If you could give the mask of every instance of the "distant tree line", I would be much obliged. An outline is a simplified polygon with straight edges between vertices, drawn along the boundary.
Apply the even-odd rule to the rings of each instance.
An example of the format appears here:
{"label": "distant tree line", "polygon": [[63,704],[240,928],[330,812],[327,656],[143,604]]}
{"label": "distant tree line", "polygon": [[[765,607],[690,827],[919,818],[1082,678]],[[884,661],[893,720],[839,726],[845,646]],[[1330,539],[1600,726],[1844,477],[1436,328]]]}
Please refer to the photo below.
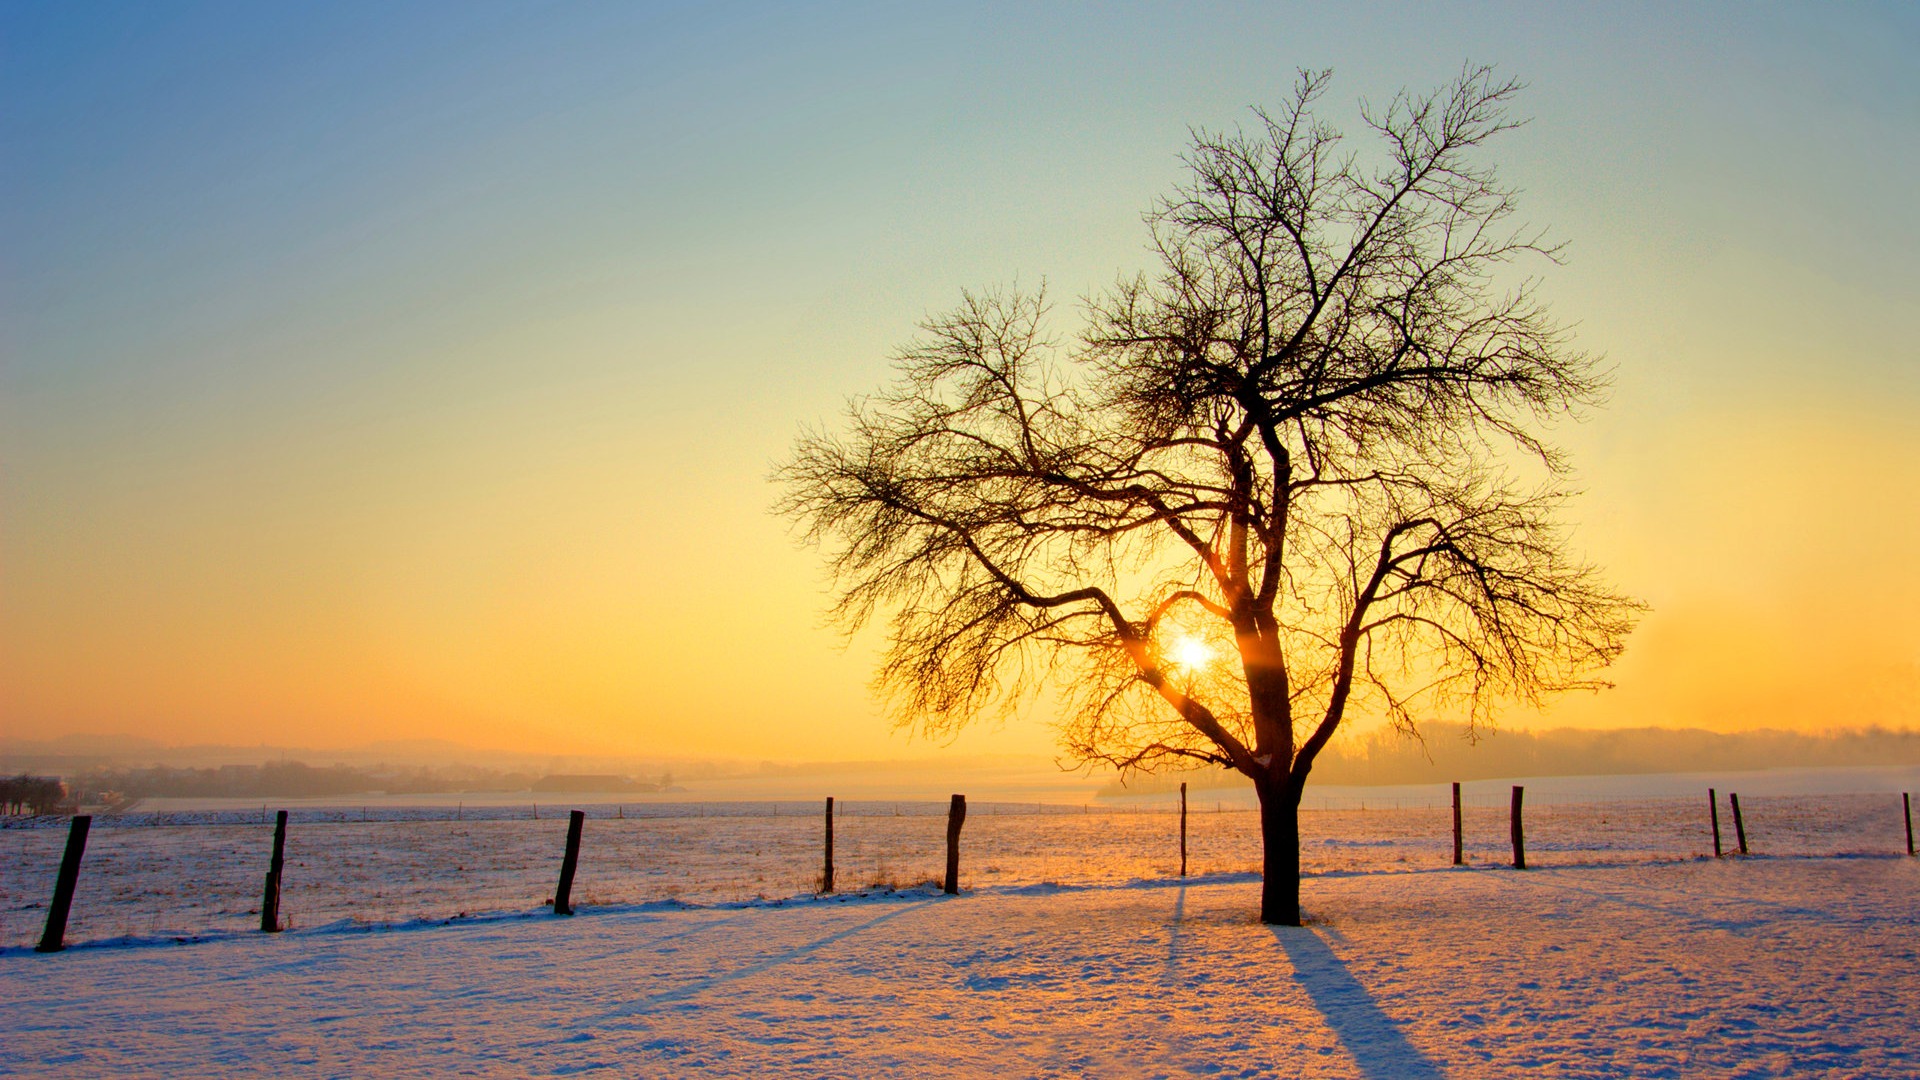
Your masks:
{"label": "distant tree line", "polygon": [[22,773],[11,777],[0,777],[0,811],[10,815],[24,813],[37,815],[57,812],[66,801],[67,787],[59,778],[36,776]]}
{"label": "distant tree line", "polygon": [[596,791],[653,792],[670,786],[670,773],[659,783],[609,775],[541,775],[470,768],[432,769],[357,768],[338,764],[319,768],[296,760],[199,768],[162,766],[93,769],[80,775],[75,786],[87,801],[109,803],[146,798],[307,798],[379,793],[404,795],[498,791],[567,792]]}
{"label": "distant tree line", "polygon": [[[1749,771],[1779,768],[1847,767],[1920,764],[1920,732],[1873,727],[1822,733],[1770,730],[1724,733],[1695,729],[1648,728],[1519,730],[1471,733],[1463,726],[1429,722],[1422,725],[1423,740],[1379,729],[1348,744],[1330,746],[1317,773],[1327,783],[1349,785],[1399,785],[1521,777]],[[1109,794],[1169,791],[1185,778],[1197,788],[1237,786],[1234,773],[1216,769],[1130,780],[1124,788],[1115,781],[1104,790]]]}
{"label": "distant tree line", "polygon": [[[260,764],[191,768],[161,766],[92,770],[79,777],[79,786],[87,792],[129,799],[155,797],[217,798],[222,797],[318,797],[379,792],[411,794],[469,790],[468,782],[423,770],[377,772],[341,765],[317,767],[296,760]],[[513,773],[497,777],[504,789],[524,788],[530,779]]]}
{"label": "distant tree line", "polygon": [[1920,764],[1920,732],[1872,728],[1826,733],[1807,733],[1773,730],[1721,733],[1695,729],[1629,728],[1606,730],[1578,729],[1499,732],[1472,740],[1464,729],[1435,725],[1427,729],[1424,742],[1386,731],[1373,732],[1346,761],[1345,783],[1390,784],[1558,775],[1608,775]]}

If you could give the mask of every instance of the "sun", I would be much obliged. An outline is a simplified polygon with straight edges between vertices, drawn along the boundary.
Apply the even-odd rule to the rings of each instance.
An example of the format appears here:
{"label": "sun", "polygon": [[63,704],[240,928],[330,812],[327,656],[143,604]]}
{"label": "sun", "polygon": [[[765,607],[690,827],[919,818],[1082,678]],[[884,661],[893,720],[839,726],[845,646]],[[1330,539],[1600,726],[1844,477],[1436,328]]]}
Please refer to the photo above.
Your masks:
{"label": "sun", "polygon": [[1168,649],[1167,654],[1173,665],[1190,671],[1201,668],[1210,662],[1214,654],[1213,649],[1204,642],[1192,636],[1181,636],[1173,640]]}

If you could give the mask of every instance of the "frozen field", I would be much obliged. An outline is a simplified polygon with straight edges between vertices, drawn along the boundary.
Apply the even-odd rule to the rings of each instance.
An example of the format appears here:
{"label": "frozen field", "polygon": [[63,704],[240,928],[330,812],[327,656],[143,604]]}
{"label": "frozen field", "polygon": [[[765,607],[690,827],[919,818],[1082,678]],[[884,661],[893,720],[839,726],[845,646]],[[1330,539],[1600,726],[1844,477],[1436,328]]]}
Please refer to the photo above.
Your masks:
{"label": "frozen field", "polygon": [[[530,911],[551,900],[567,825],[562,806],[525,806],[301,809],[292,814],[283,900],[285,919],[299,929]],[[819,803],[590,805],[574,902],[588,908],[675,901],[703,905],[792,898],[814,892],[820,874],[822,817]],[[272,833],[269,819],[258,809],[96,817],[67,933],[69,942],[217,937],[254,930]],[[963,883],[968,889],[1041,885],[1109,886],[1170,878],[1178,869],[1177,815],[1164,799],[1123,808],[986,803],[971,807],[963,836]],[[1698,798],[1549,803],[1527,807],[1529,860],[1535,867],[1609,866],[1687,860],[1712,852],[1704,790]],[[1303,859],[1310,875],[1444,868],[1450,860],[1450,809],[1430,793],[1422,800],[1377,795],[1374,807],[1303,811]],[[1745,797],[1746,825],[1756,855],[1883,855],[1904,850],[1899,795],[1879,793]],[[934,878],[943,866],[945,804],[902,802],[844,802],[836,822],[837,883],[842,890],[910,887]],[[67,828],[64,818],[0,826],[0,948],[29,947],[39,936]],[[1200,798],[1189,819],[1190,870],[1200,876],[1253,872],[1260,862],[1256,817],[1247,809]],[[1509,859],[1505,792],[1475,794],[1466,811],[1467,857],[1476,866]],[[1722,796],[1722,827],[1731,851],[1734,828]]]}
{"label": "frozen field", "polygon": [[1874,856],[1574,864],[1519,872],[1493,867],[1328,873],[1305,882],[1308,928],[1266,928],[1253,921],[1257,885],[1241,876],[1100,886],[983,887],[952,899],[928,892],[728,907],[653,905],[591,909],[572,919],[529,914],[363,929],[344,924],[283,934],[0,954],[0,1073],[72,1076],[777,1076],[1852,1077],[1920,1077],[1920,859]]}

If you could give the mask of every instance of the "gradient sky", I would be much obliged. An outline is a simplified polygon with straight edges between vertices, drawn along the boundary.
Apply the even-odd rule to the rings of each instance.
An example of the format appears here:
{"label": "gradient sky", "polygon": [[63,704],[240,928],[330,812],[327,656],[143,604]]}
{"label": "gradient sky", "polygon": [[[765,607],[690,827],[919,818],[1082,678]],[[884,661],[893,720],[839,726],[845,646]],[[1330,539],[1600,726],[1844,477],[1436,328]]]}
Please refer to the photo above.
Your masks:
{"label": "gradient sky", "polygon": [[[799,758],[879,757],[940,750],[892,731],[865,689],[874,644],[823,631],[820,562],[768,514],[767,471],[797,430],[886,378],[888,352],[967,287],[1046,280],[1063,305],[1147,264],[1139,213],[1176,180],[1189,125],[1224,126],[1285,95],[1297,66],[1336,68],[1332,107],[1440,83],[1471,59],[1527,80],[1529,125],[1498,148],[1528,218],[1569,242],[1569,264],[1545,277],[1555,312],[1619,370],[1612,407],[1562,436],[1582,469],[1578,543],[1653,608],[1616,671],[1619,689],[1510,723],[1804,728],[1920,722],[1920,347],[1909,329],[1920,288],[1920,10],[1910,5],[1377,5],[1006,6],[619,4],[13,4],[0,8],[0,737],[128,732],[169,741],[338,746],[412,736],[557,752]],[[955,752],[1048,751],[1052,735],[1039,720],[964,734]]]}

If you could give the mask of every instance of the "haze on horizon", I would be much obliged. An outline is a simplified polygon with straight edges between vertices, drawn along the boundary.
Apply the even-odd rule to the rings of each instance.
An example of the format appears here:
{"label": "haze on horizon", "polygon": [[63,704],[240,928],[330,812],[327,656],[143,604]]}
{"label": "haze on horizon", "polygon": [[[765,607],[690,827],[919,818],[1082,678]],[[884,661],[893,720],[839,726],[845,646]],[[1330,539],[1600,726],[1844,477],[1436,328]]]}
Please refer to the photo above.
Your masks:
{"label": "haze on horizon", "polygon": [[1613,674],[1618,689],[1505,718],[1509,727],[1920,728],[1920,349],[1904,324],[1920,290],[1918,14],[1903,5],[1538,8],[1522,4],[1108,10],[987,6],[933,14],[881,6],[700,8],[372,5],[278,8],[188,4],[0,10],[0,739],[129,733],[169,743],[342,747],[417,738],[528,752],[820,760],[1051,752],[1045,715],[972,729],[947,748],[895,733],[866,691],[873,642],[843,646],[823,625],[820,563],[769,513],[768,467],[796,433],[887,378],[889,353],[965,288],[1045,280],[1061,308],[1146,264],[1141,212],[1176,179],[1189,126],[1228,127],[1285,93],[1298,66],[1335,68],[1334,105],[1442,82],[1470,58],[1526,80],[1525,126],[1494,153],[1523,191],[1522,216],[1570,244],[1542,295],[1618,373],[1611,406],[1559,437],[1583,474],[1576,543],[1651,608]]}

